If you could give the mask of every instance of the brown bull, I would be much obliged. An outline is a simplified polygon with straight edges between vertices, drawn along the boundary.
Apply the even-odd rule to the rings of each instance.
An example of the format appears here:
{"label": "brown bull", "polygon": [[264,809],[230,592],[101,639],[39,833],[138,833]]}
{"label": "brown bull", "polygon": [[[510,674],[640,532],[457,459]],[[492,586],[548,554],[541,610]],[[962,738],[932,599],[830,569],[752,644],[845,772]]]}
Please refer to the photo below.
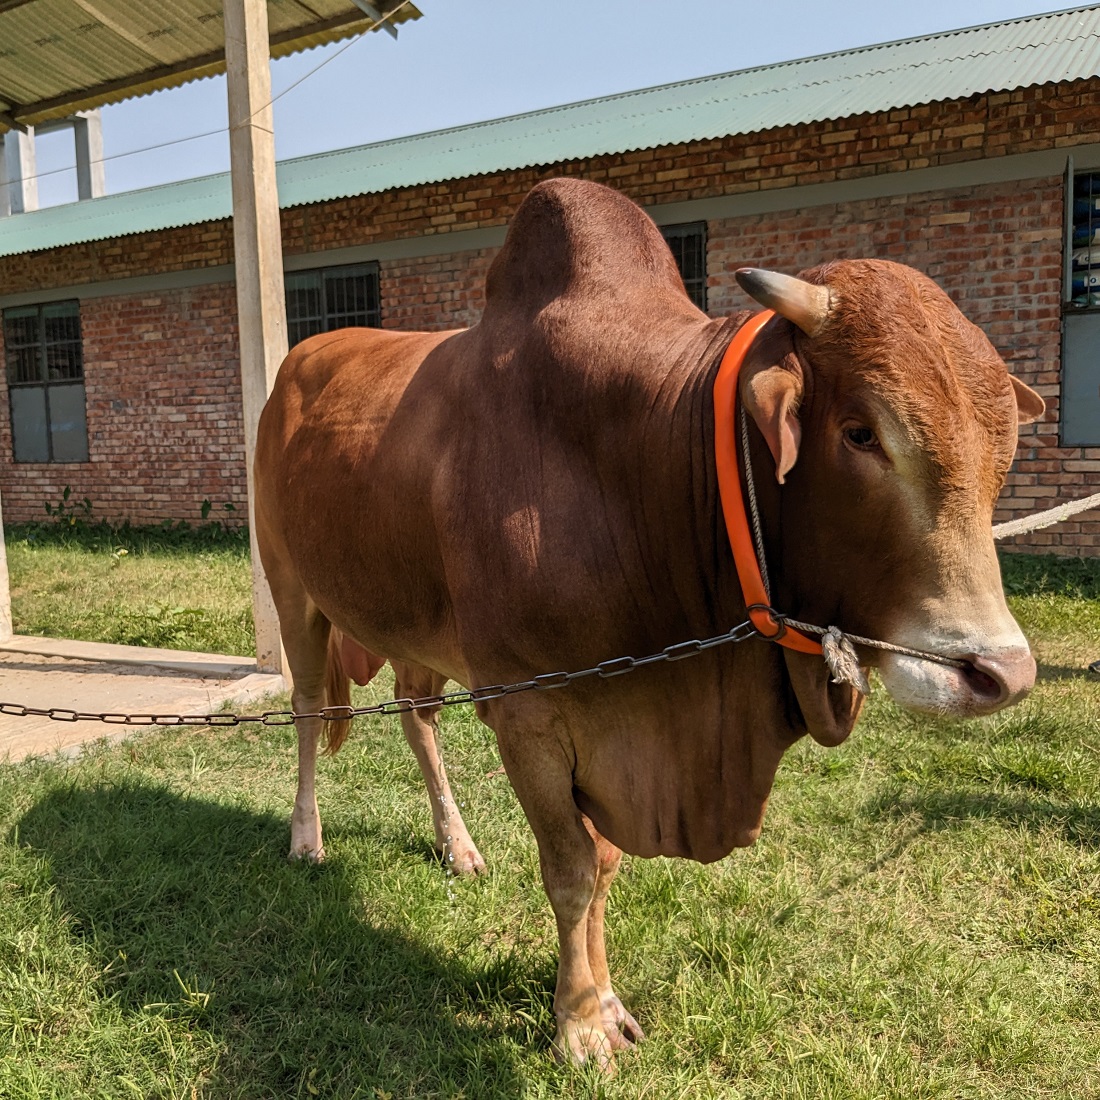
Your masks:
{"label": "brown bull", "polygon": [[[574,179],[537,186],[523,202],[489,274],[485,317],[470,330],[435,334],[345,330],[308,339],[287,357],[261,421],[256,466],[258,538],[279,614],[298,712],[347,701],[347,676],[366,683],[388,657],[400,696],[435,695],[449,678],[469,687],[511,682],[722,633],[747,617],[720,508],[714,453],[714,378],[723,352],[746,317],[710,321],[689,302],[663,238],[640,209],[612,190]],[[828,263],[795,279],[752,270],[738,274],[747,291],[779,314],[753,342],[742,375],[774,607],[799,619],[960,659],[954,666],[862,649],[895,700],[919,709],[955,715],[985,714],[1015,701],[1033,685],[1035,662],[1004,602],[990,529],[993,507],[1014,453],[1017,423],[1042,414],[1042,400],[1010,376],[988,341],[931,281],[909,268],[883,261]],[[479,704],[535,835],[560,938],[555,1047],[564,1057],[600,1059],[642,1035],[612,989],[604,948],[603,906],[623,852],[714,860],[757,839],[779,758],[805,732],[831,746],[849,735],[863,699],[851,686],[833,683],[822,659],[755,639],[612,679],[588,679],[556,691],[514,695]],[[484,867],[451,796],[436,744],[436,713],[401,716],[431,792],[437,842],[464,872]],[[299,721],[300,779],[292,823],[291,855],[319,859],[324,855],[313,781],[320,720]]]}

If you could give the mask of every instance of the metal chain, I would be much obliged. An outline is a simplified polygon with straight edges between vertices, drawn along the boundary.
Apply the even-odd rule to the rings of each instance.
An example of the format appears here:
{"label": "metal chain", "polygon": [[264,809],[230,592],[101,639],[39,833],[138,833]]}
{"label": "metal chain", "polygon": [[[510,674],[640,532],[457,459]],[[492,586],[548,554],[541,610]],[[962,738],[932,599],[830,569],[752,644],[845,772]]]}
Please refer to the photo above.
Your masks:
{"label": "metal chain", "polygon": [[691,657],[722,645],[742,642],[756,635],[757,631],[750,621],[745,621],[727,632],[707,639],[687,641],[669,646],[658,653],[639,659],[627,656],[609,660],[583,670],[543,674],[528,680],[504,685],[493,685],[414,699],[402,698],[362,707],[342,706],[325,707],[315,712],[267,711],[257,715],[240,715],[223,713],[202,715],[178,715],[90,713],[63,708],[37,708],[11,703],[0,703],[0,714],[18,717],[38,716],[64,722],[94,721],[125,726],[235,726],[247,723],[257,723],[267,726],[291,725],[298,719],[316,718],[325,721],[347,720],[364,715],[394,715],[430,708],[487,701],[530,690],[543,691],[564,687],[578,680],[592,676],[607,679],[658,663],[675,661]]}
{"label": "metal chain", "polygon": [[753,475],[746,410],[743,401],[739,404],[740,412],[740,433],[748,499],[750,504],[750,514],[759,567],[765,594],[770,602],[771,598],[770,580],[768,575],[761,519],[755,489],[755,483]]}
{"label": "metal chain", "polygon": [[[20,717],[37,716],[64,722],[94,721],[127,726],[233,726],[256,723],[268,726],[292,725],[296,720],[315,718],[324,721],[348,720],[365,715],[393,715],[431,708],[483,702],[531,690],[544,691],[564,687],[580,679],[595,676],[606,679],[658,663],[685,659],[721,645],[745,641],[758,633],[749,619],[724,634],[701,640],[691,640],[667,647],[660,652],[643,658],[624,657],[608,660],[584,670],[543,674],[524,681],[503,685],[494,685],[414,699],[394,699],[364,707],[330,706],[308,714],[291,711],[267,711],[257,715],[216,714],[186,715],[91,713],[62,708],[38,708],[0,701],[0,715]],[[804,632],[824,635],[832,631],[853,643],[910,656],[956,668],[968,667],[965,661],[799,621],[771,609],[775,619]],[[745,409],[741,407],[741,437],[754,539],[766,593],[768,588],[762,530],[749,452]]]}

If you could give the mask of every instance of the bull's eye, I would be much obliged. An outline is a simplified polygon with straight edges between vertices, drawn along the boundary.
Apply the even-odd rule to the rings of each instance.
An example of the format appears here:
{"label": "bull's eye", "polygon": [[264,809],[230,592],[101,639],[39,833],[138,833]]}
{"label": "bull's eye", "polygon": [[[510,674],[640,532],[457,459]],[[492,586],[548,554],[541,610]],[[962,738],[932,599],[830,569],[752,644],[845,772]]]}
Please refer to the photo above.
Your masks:
{"label": "bull's eye", "polygon": [[867,451],[879,449],[879,443],[875,434],[870,428],[862,426],[844,428],[844,436],[847,443],[857,450]]}

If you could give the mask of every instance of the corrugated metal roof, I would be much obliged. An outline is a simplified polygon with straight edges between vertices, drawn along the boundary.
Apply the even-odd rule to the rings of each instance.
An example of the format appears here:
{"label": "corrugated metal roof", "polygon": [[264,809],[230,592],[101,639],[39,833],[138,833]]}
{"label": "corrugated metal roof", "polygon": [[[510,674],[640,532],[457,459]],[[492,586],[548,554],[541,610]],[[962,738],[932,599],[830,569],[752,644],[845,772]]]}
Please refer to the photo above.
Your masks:
{"label": "corrugated metal roof", "polygon": [[[221,72],[225,69],[222,0],[31,0],[0,0],[0,133],[18,124],[35,124]],[[280,56],[368,31],[377,21],[349,0],[269,0],[268,13],[272,56]],[[414,5],[396,0],[372,0],[375,11],[394,13],[386,21],[394,25],[421,17]]]}
{"label": "corrugated metal roof", "polygon": [[[1061,12],[890,43],[636,91],[472,125],[286,161],[277,166],[280,204],[283,208],[350,196],[566,160],[727,136],[1063,80],[1100,76],[1100,4]],[[0,219],[0,256],[229,217],[229,175],[220,175]]]}

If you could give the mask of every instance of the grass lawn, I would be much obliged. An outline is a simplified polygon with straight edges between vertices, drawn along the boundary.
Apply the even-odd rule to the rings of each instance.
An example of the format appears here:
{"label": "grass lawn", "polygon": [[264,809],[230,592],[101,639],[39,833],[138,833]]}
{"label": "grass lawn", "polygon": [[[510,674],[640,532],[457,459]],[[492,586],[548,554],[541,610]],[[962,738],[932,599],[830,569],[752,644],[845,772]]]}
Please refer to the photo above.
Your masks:
{"label": "grass lawn", "polygon": [[6,536],[15,633],[21,634],[249,656],[254,654],[248,533],[211,524],[198,529],[125,528],[117,531],[105,525],[79,525],[74,528],[53,524],[8,525]]}
{"label": "grass lawn", "polygon": [[[759,845],[708,867],[670,860],[625,860],[608,908],[609,952],[619,994],[650,1036],[609,1081],[550,1061],[556,932],[539,880],[537,851],[487,733],[464,707],[445,713],[443,728],[452,780],[490,873],[473,883],[450,880],[431,854],[428,803],[396,718],[360,721],[345,748],[319,768],[328,863],[315,868],[285,862],[295,766],[292,729],[164,730],[93,750],[76,762],[39,760],[0,771],[0,1097],[480,1098],[485,1097],[976,1098],[1100,1098],[1100,682],[1082,669],[1100,654],[1100,563],[1011,558],[1004,567],[1012,604],[1042,662],[1038,689],[1016,710],[974,723],[934,722],[900,712],[878,687],[854,736],[837,750],[801,742],[785,758]],[[19,630],[32,631],[31,597],[72,570],[17,543],[10,548]],[[179,596],[167,571],[156,596],[166,606],[203,607],[207,582]],[[108,585],[143,556],[135,547],[122,566],[100,561]],[[386,683],[358,692],[357,701],[386,698]],[[236,569],[247,577],[247,550],[236,549]],[[36,577],[36,560],[55,573],[52,581]],[[186,646],[215,649],[200,634]]]}

